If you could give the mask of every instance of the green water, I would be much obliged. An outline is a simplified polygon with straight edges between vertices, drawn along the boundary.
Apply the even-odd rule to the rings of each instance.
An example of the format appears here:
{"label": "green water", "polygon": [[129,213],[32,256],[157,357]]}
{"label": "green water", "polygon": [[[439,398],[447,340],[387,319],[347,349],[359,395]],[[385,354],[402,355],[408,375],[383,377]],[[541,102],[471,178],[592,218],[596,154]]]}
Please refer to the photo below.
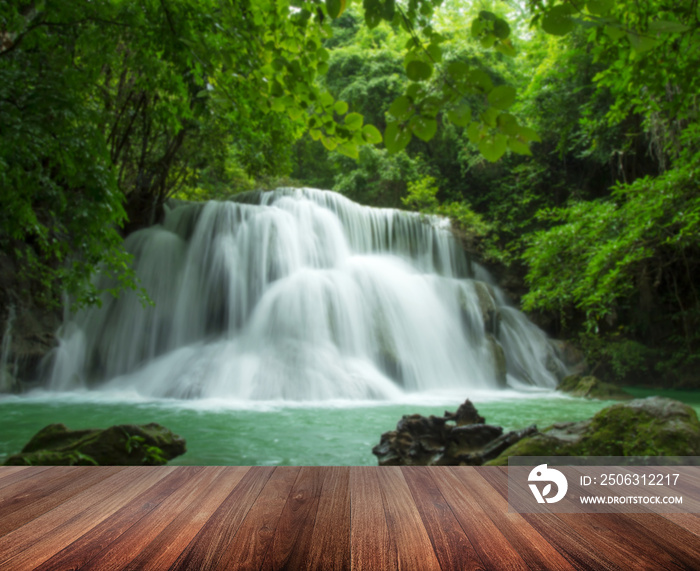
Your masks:
{"label": "green water", "polygon": [[[18,452],[38,430],[50,423],[62,422],[72,429],[109,426],[114,424],[158,422],[186,439],[188,452],[170,463],[185,465],[377,465],[371,451],[383,432],[394,429],[402,414],[442,415],[445,410],[455,410],[464,398],[418,395],[396,404],[334,402],[323,406],[282,403],[235,403],[216,401],[146,401],[131,395],[116,395],[97,392],[77,393],[44,393],[0,397],[0,464],[8,455]],[[470,397],[487,423],[499,425],[509,430],[535,424],[541,428],[558,421],[576,421],[588,418],[612,402],[566,398],[551,392],[523,394],[508,391],[500,393],[478,393]],[[677,399],[692,405],[700,414],[700,392],[637,389],[629,391],[639,398],[659,394]]]}

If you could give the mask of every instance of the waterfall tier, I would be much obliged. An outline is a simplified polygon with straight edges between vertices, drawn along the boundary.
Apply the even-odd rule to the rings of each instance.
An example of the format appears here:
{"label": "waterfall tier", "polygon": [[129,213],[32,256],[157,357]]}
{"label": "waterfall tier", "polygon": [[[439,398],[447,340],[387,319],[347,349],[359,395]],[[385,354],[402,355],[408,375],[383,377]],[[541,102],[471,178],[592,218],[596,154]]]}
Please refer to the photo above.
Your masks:
{"label": "waterfall tier", "polygon": [[[408,391],[483,388],[530,385],[554,388],[557,372],[563,369],[545,335],[520,312],[510,306],[484,269],[469,261],[452,236],[447,220],[394,210],[363,207],[335,193],[311,189],[281,189],[273,192],[253,193],[236,202],[183,203],[171,205],[162,224],[133,233],[126,241],[126,247],[134,256],[135,271],[155,305],[145,307],[132,291],[116,299],[105,293],[101,308],[88,308],[72,316],[62,327],[49,381],[51,389],[66,390],[81,387],[131,388],[152,397],[312,400],[341,399],[393,399]],[[101,277],[103,288],[112,285]]]}

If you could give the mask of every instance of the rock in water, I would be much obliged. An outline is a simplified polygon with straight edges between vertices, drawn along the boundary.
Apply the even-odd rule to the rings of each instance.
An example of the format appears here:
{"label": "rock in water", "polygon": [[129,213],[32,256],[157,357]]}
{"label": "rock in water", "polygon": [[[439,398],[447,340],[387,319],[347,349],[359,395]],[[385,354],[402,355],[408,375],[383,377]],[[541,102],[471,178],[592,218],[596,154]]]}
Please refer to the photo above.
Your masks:
{"label": "rock in water", "polygon": [[591,419],[579,422],[557,423],[525,438],[503,451],[499,456],[488,463],[492,465],[507,465],[510,456],[700,456],[700,423],[693,408],[678,401],[660,397],[648,397],[614,405],[601,410]]}
{"label": "rock in water", "polygon": [[5,465],[160,465],[186,452],[185,440],[168,429],[156,423],[143,425],[119,425],[104,429],[69,430],[64,424],[51,424],[39,431],[23,449],[21,453],[11,456],[6,460]]}
{"label": "rock in water", "polygon": [[624,400],[634,398],[630,394],[614,385],[600,381],[599,379],[593,376],[585,376],[575,374],[565,377],[556,389],[571,395],[571,396],[606,400]]}
{"label": "rock in water", "polygon": [[404,415],[397,425],[396,430],[384,433],[378,445],[373,448],[373,452],[378,458],[379,466],[410,465],[480,465],[493,458],[525,436],[536,432],[536,427],[532,426],[520,431],[514,431],[504,434],[502,427],[485,424],[485,419],[479,415],[471,401],[467,400],[454,412],[446,411],[443,417],[430,416],[426,417],[418,414]]}

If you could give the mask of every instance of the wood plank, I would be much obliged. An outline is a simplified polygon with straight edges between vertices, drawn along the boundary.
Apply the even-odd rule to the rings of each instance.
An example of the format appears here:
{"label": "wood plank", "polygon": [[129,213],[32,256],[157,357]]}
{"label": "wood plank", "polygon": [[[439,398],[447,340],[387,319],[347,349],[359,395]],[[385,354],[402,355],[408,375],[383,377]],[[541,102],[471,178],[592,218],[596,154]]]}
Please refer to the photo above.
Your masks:
{"label": "wood plank", "polygon": [[23,466],[0,466],[0,489],[1,489],[10,484],[43,470],[36,470],[36,468],[41,468],[45,470],[49,468],[48,466],[43,467]]}
{"label": "wood plank", "polygon": [[397,569],[397,562],[390,549],[389,533],[382,501],[382,496],[378,478],[378,468],[372,467],[351,467],[350,472],[351,516],[351,569],[359,571],[392,571]]}
{"label": "wood plank", "polygon": [[700,537],[700,518],[697,514],[683,513],[671,513],[667,514],[661,514],[665,518],[675,523],[684,529],[695,535]]}
{"label": "wood plank", "polygon": [[96,566],[100,569],[105,570],[122,567],[133,554],[140,551],[134,544],[142,546],[147,543],[157,534],[159,521],[173,513],[167,509],[174,504],[176,509],[182,504],[178,500],[192,492],[194,487],[201,479],[202,467],[178,467],[178,468],[76,540],[54,555],[37,568],[37,571],[62,571],[66,569],[91,569]]}
{"label": "wood plank", "polygon": [[258,497],[250,509],[231,542],[221,550],[219,559],[214,568],[224,570],[256,570],[261,568],[273,539],[279,521],[292,489],[301,469],[297,467],[286,466],[276,468]]}
{"label": "wood plank", "polygon": [[153,571],[167,569],[171,567],[180,554],[191,541],[225,499],[234,489],[250,468],[234,466],[235,467],[222,467],[216,478],[207,487],[202,487],[201,492],[185,509],[181,510],[168,526],[164,529],[139,553],[124,567],[125,571]]}
{"label": "wood plank", "polygon": [[488,515],[474,497],[473,493],[450,471],[443,471],[436,481],[438,488],[450,506],[461,526],[480,558],[488,569],[503,570],[507,569],[512,570],[524,571],[529,568],[517,551],[504,535],[491,520]]}
{"label": "wood plank", "polygon": [[491,467],[481,467],[477,470],[473,467],[453,467],[445,469],[450,471],[463,482],[464,486],[471,490],[475,499],[481,506],[490,519],[507,538],[510,543],[530,568],[536,569],[555,568],[562,571],[575,569],[572,565],[518,513],[508,513],[508,503],[490,484],[483,476],[490,471],[497,472]]}
{"label": "wood plank", "polygon": [[42,472],[33,477],[22,480],[7,488],[8,492],[14,489],[14,496],[5,498],[0,501],[0,506],[3,516],[0,520],[0,537],[60,505],[71,498],[78,495],[88,488],[125,468],[120,466],[112,467],[104,467],[100,470],[85,466],[75,467],[66,467],[55,467],[49,472]]}
{"label": "wood plank", "polygon": [[[612,570],[620,570],[620,567],[603,556],[596,548],[595,542],[591,543],[578,533],[566,525],[554,514],[521,514],[524,519],[556,548],[575,568],[585,570],[591,569]],[[508,496],[507,467],[500,467],[496,470],[486,472],[482,475],[505,500]]]}
{"label": "wood plank", "polygon": [[348,570],[351,566],[351,514],[350,467],[328,467],[326,472],[310,544],[310,554],[305,568],[311,570]]}
{"label": "wood plank", "polygon": [[402,470],[416,505],[429,536],[440,565],[442,569],[461,569],[480,570],[486,568],[455,516],[447,502],[440,492],[435,482],[441,475],[443,468],[406,467]]}
{"label": "wood plank", "polygon": [[231,542],[248,512],[274,471],[274,467],[251,467],[238,484],[206,522],[173,564],[170,569],[191,570],[213,569],[219,559],[222,552]]}
{"label": "wood plank", "polygon": [[423,571],[439,570],[440,566],[425,528],[402,473],[401,468],[397,467],[383,467],[378,469],[378,476],[389,534],[390,544],[393,555],[396,559],[398,569],[415,570],[419,569]]}
{"label": "wood plank", "polygon": [[[113,474],[74,497],[32,521],[0,538],[0,568],[17,569],[34,569],[64,547],[77,539],[173,471],[174,467],[129,467]],[[94,467],[90,469],[107,473],[106,467]]]}
{"label": "wood plank", "polygon": [[[604,568],[625,569],[632,560],[642,568],[667,569],[694,568],[700,556],[697,551],[695,536],[657,514],[575,513],[557,514],[523,514],[524,518],[552,541],[559,544],[567,558],[576,557],[584,568],[589,568],[593,563]],[[507,482],[501,481],[500,491],[504,498],[507,493]],[[639,517],[647,521],[647,528],[639,523]],[[570,488],[576,489],[576,483],[570,483]],[[592,545],[591,549],[586,551],[586,544]],[[569,542],[562,534],[568,535]]]}
{"label": "wood plank", "polygon": [[291,491],[276,528],[273,540],[265,558],[262,569],[267,571],[281,569],[300,569],[306,567],[320,498],[327,470],[326,468],[302,467]]}
{"label": "wood plank", "polygon": [[[685,543],[689,540],[694,543],[694,535],[682,529],[672,522],[654,513],[633,513],[625,511],[626,506],[620,506],[626,513],[601,513],[589,514],[579,513],[556,514],[573,529],[581,529],[581,533],[590,533],[590,527],[595,525],[597,533],[597,550],[603,552],[608,559],[623,567],[628,560],[638,561],[639,566],[660,569],[695,568],[700,556],[700,552],[694,549],[685,549]],[[577,496],[587,493],[586,489],[580,485],[576,478],[569,478],[569,492]],[[669,549],[669,545],[674,545],[672,538],[676,536],[675,548]],[[590,526],[583,526],[584,522],[588,522]],[[646,522],[646,526],[641,524],[641,520]]]}

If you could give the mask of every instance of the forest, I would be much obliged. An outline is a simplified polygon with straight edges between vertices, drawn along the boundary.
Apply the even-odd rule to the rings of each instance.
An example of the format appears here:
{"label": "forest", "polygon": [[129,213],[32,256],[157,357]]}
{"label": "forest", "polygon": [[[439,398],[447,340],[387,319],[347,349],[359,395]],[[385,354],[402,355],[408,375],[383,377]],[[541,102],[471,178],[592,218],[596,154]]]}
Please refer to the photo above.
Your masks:
{"label": "forest", "polygon": [[700,9],[697,0],[485,0],[477,2],[454,0],[98,0],[87,1],[13,0],[0,5],[0,317],[6,318],[9,305],[60,308],[66,291],[77,307],[100,303],[100,286],[92,277],[98,268],[114,277],[110,291],[136,290],[147,306],[150,297],[134,273],[122,240],[134,231],[162,220],[165,201],[225,199],[242,192],[291,185],[333,190],[363,205],[410,210],[450,217],[464,247],[487,266],[527,314],[550,334],[582,348],[594,375],[617,383],[682,388],[700,388],[700,266]]}

